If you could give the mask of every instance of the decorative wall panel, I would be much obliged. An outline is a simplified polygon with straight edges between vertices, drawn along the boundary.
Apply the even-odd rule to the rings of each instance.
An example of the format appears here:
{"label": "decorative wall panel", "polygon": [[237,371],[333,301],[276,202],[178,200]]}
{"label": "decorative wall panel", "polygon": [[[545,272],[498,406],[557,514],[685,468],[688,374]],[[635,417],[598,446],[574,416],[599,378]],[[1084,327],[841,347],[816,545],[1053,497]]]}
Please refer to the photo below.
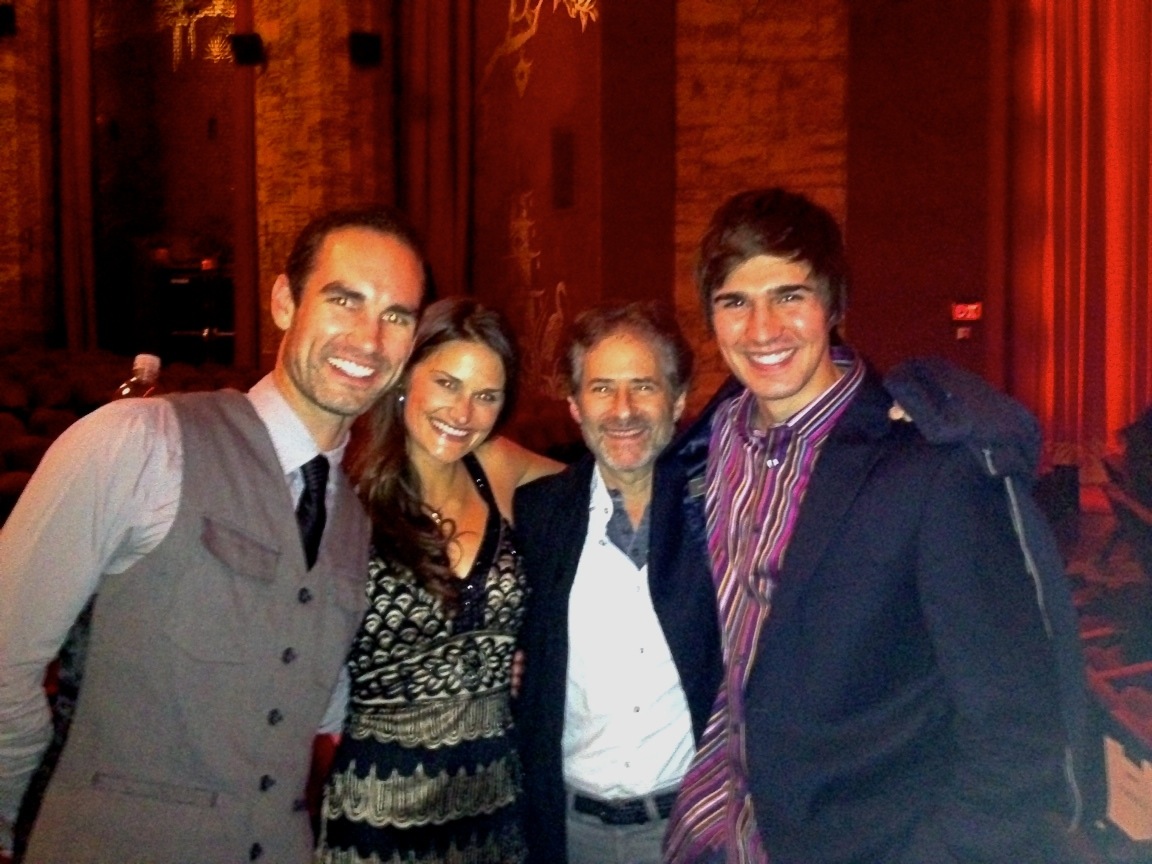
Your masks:
{"label": "decorative wall panel", "polygon": [[[547,402],[562,395],[556,369],[563,331],[574,312],[600,301],[600,61],[599,4],[585,0],[478,0],[475,7],[478,63],[482,63],[476,95],[473,282],[477,296],[507,314],[520,337],[523,353],[522,407],[531,404],[534,412],[548,413]],[[557,179],[562,173],[564,192],[557,196]]]}
{"label": "decorative wall panel", "polygon": [[54,13],[51,3],[19,3],[18,35],[0,38],[0,348],[28,336],[37,342],[56,328],[59,313],[51,287],[55,282],[51,163],[52,98],[51,80]]}

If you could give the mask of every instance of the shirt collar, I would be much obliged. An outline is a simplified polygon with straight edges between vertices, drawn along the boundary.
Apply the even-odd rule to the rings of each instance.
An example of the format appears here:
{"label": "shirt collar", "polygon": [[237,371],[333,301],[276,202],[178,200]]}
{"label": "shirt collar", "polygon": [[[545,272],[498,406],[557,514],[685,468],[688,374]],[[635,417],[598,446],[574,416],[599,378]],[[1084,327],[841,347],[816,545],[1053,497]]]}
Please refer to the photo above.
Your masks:
{"label": "shirt collar", "polygon": [[249,391],[247,396],[258,416],[268,430],[275,451],[284,474],[289,474],[322,452],[332,465],[340,465],[350,435],[345,433],[333,449],[321,452],[304,423],[290,406],[269,374],[258,381]]}
{"label": "shirt collar", "polygon": [[598,462],[594,467],[591,480],[590,512],[594,514],[598,513],[603,515],[602,522],[605,526],[613,510],[613,502]]}
{"label": "shirt collar", "polygon": [[746,389],[732,400],[731,413],[732,428],[746,445],[756,447],[782,447],[794,436],[807,437],[824,426],[824,422],[855,394],[864,376],[865,364],[856,352],[845,346],[836,346],[831,349],[832,360],[844,373],[832,385],[783,423],[761,430],[756,425],[757,402],[751,391]]}

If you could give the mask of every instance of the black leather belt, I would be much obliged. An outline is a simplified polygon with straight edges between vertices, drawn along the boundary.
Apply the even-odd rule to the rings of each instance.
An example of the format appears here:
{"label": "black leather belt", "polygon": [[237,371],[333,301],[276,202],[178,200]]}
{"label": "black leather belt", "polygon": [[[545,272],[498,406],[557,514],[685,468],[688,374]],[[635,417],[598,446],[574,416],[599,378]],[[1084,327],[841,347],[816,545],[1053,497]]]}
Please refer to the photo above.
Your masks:
{"label": "black leather belt", "polygon": [[593,816],[610,825],[633,825],[642,824],[652,821],[648,805],[649,800],[662,820],[670,815],[677,793],[673,791],[654,795],[611,801],[600,800],[574,793],[572,807],[575,812]]}

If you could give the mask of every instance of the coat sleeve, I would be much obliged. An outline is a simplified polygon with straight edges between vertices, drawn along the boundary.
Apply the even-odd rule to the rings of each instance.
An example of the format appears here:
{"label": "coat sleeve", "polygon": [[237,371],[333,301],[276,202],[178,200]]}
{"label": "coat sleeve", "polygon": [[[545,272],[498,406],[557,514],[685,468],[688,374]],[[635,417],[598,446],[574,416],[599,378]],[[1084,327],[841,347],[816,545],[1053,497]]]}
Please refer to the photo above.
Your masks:
{"label": "coat sleeve", "polygon": [[968,454],[958,447],[941,465],[926,495],[917,544],[916,575],[923,613],[939,670],[953,706],[952,769],[950,785],[935,811],[917,827],[902,860],[906,862],[1060,862],[1056,832],[1048,829],[1047,812],[1058,809],[1063,786],[1065,746],[1054,653],[1037,601],[1037,590],[1012,527],[1007,498],[999,482],[980,473]]}

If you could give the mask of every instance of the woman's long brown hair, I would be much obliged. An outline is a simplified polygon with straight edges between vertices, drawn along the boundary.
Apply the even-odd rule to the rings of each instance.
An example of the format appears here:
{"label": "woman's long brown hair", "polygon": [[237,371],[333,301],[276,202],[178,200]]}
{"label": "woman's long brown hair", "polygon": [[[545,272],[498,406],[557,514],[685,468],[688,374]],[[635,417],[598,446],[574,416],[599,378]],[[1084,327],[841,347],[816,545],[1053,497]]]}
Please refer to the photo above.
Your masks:
{"label": "woman's long brown hair", "polygon": [[507,418],[514,399],[519,364],[514,337],[502,316],[471,298],[453,297],[434,302],[423,312],[415,337],[413,352],[399,384],[383,395],[359,422],[350,457],[351,472],[373,525],[373,540],[377,554],[411,572],[425,588],[454,606],[458,583],[449,561],[448,546],[455,528],[448,519],[438,524],[424,502],[420,481],[407,456],[402,397],[408,387],[411,369],[443,344],[464,340],[485,345],[500,357],[505,373],[505,397],[495,429]]}

